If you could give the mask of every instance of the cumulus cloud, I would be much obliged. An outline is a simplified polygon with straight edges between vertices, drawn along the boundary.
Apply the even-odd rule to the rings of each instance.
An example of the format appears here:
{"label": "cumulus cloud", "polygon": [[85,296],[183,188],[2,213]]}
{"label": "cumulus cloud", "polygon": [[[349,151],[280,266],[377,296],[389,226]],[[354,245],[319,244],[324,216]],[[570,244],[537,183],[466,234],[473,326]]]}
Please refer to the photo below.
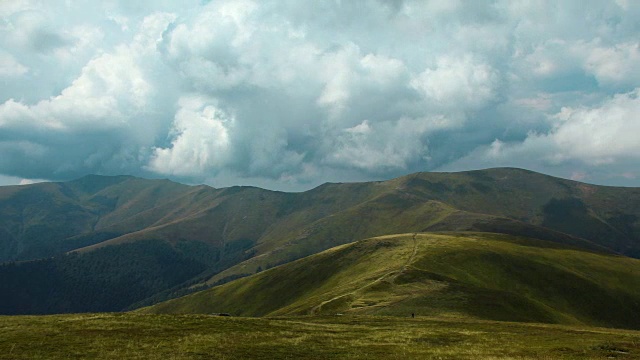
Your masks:
{"label": "cumulus cloud", "polygon": [[[637,125],[640,52],[638,42],[640,5],[634,2],[564,2],[498,1],[490,4],[435,1],[288,2],[284,1],[112,1],[101,3],[21,0],[0,3],[0,152],[0,173],[7,179],[65,179],[89,173],[165,176],[189,182],[207,181],[213,185],[252,184],[284,189],[305,189],[327,180],[341,181],[389,178],[406,172],[499,165],[520,166],[569,177],[579,173],[582,179],[633,184],[638,166]],[[614,178],[592,177],[606,172]]]}
{"label": "cumulus cloud", "polygon": [[637,86],[640,82],[640,42],[627,42],[608,46],[599,44],[600,41],[594,39],[594,42],[587,44],[580,44],[576,46],[576,51],[584,56],[584,62],[583,66],[586,71],[594,75],[599,82],[608,85],[618,85]]}
{"label": "cumulus cloud", "polygon": [[229,127],[233,126],[233,119],[217,108],[214,103],[202,98],[192,98],[186,97],[179,100],[180,108],[177,112],[170,135],[173,139],[170,146],[166,148],[155,147],[148,168],[156,172],[165,174],[187,176],[196,176],[209,172],[225,165],[230,152]]}
{"label": "cumulus cloud", "polygon": [[595,165],[614,162],[619,158],[632,157],[640,160],[640,142],[637,137],[640,132],[640,122],[638,117],[640,113],[640,89],[636,88],[633,92],[625,94],[618,94],[598,107],[564,108],[553,117],[556,122],[551,133],[544,136],[552,141],[560,153],[553,157],[562,162],[565,158],[577,159],[589,164]]}
{"label": "cumulus cloud", "polygon": [[456,108],[472,110],[480,108],[495,97],[495,90],[498,80],[498,74],[489,65],[472,60],[470,56],[459,57],[445,56],[437,60],[437,67],[433,69],[428,69],[421,73],[412,81],[412,85],[421,92],[434,107]]}
{"label": "cumulus cloud", "polygon": [[473,166],[506,166],[516,164],[524,164],[532,168],[539,168],[546,165],[550,168],[561,168],[563,176],[576,180],[590,180],[589,172],[598,174],[597,180],[607,182],[612,180],[605,177],[605,173],[620,178],[617,183],[624,183],[624,179],[634,180],[638,174],[640,158],[640,143],[637,139],[637,135],[640,131],[640,122],[638,118],[640,111],[640,88],[631,92],[615,95],[597,106],[572,108],[567,106],[549,117],[553,125],[548,133],[531,133],[521,142],[506,143],[498,139],[494,140],[490,145],[479,148],[467,156],[447,166],[452,169]]}
{"label": "cumulus cloud", "polygon": [[389,170],[406,170],[411,165],[419,162],[428,156],[428,147],[424,140],[425,135],[432,129],[437,128],[437,120],[431,119],[406,119],[376,123],[371,123],[367,120],[353,127],[345,129],[335,139],[331,146],[331,150],[324,163],[339,166],[357,168],[375,173],[383,173]]}

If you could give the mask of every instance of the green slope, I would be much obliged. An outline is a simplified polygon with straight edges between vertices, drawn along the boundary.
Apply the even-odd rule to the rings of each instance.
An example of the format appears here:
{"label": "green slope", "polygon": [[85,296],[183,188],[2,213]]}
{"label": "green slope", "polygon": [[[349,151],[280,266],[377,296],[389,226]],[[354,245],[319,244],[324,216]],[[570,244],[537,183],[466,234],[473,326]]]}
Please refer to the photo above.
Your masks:
{"label": "green slope", "polygon": [[[351,207],[333,213],[298,229],[298,234],[274,236],[280,232],[270,233],[258,240],[258,245],[254,248],[257,255],[210,278],[205,284],[212,285],[242,275],[250,274],[309,255],[313,254],[337,245],[348,243],[365,238],[390,234],[409,232],[440,231],[471,231],[494,232],[530,237],[600,251],[611,251],[611,249],[593,242],[550,229],[506,217],[462,211],[444,203],[424,197],[412,196],[393,190]],[[279,224],[288,223],[282,220]]]}
{"label": "green slope", "polygon": [[640,257],[640,188],[630,188],[597,186],[553,177],[521,169],[505,168],[492,169],[455,173],[418,173],[402,178],[402,188],[413,195],[430,197],[464,211],[501,216],[548,228],[592,241],[615,251],[634,257]]}
{"label": "green slope", "polygon": [[[173,253],[195,261],[203,270],[181,282],[159,287],[145,300],[136,298],[135,304],[150,304],[201,286],[209,286],[245,276],[343,244],[370,237],[400,233],[436,231],[471,231],[494,232],[530,237],[596,250],[616,252],[640,258],[640,189],[596,186],[551,177],[519,169],[489,169],[459,173],[419,173],[387,181],[344,184],[326,184],[304,193],[283,193],[248,187],[217,189],[206,186],[188,186],[165,180],[148,180],[125,176],[112,177],[90,176],[70,182],[0,187],[0,262],[9,261],[39,260],[21,264],[16,277],[27,279],[44,267],[40,262],[54,255],[62,268],[77,268],[61,254],[72,251],[78,254],[78,262],[97,250],[143,242],[142,248],[171,247]],[[65,298],[84,297],[65,276],[58,281]],[[137,263],[140,252],[128,252],[126,247],[117,251],[130,263]],[[105,268],[116,277],[123,272],[114,266]],[[27,280],[15,293],[29,293]],[[28,297],[6,300],[15,303],[30,301]],[[140,283],[146,283],[154,274],[145,273]],[[106,311],[114,307],[94,307],[90,311]],[[101,274],[87,274],[88,278],[100,279]],[[45,305],[45,297],[33,300]]]}
{"label": "green slope", "polygon": [[113,177],[91,176],[65,183],[50,183],[22,186],[0,187],[0,261],[35,259],[100,243],[104,245],[151,239],[174,241],[178,238],[222,244],[239,240],[252,242],[256,254],[265,254],[304,242],[291,256],[274,257],[274,262],[286,261],[337,245],[346,238],[351,241],[367,237],[401,232],[435,230],[475,230],[530,234],[513,224],[504,227],[504,219],[541,227],[588,240],[599,245],[630,256],[640,256],[640,189],[594,186],[517,169],[490,169],[457,173],[420,173],[382,182],[347,184],[327,184],[306,192],[289,194],[247,187],[216,189],[204,186],[191,187],[164,180],[147,180],[124,176]]}
{"label": "green slope", "polygon": [[517,169],[490,169],[479,171],[452,173],[420,173],[382,182],[346,184],[327,184],[306,192],[289,194],[247,187],[216,189],[204,186],[191,187],[164,180],[148,180],[124,176],[116,177],[91,176],[65,183],[50,183],[0,188],[0,261],[36,259],[88,246],[88,250],[112,244],[151,239],[204,241],[222,247],[227,243],[238,241],[250,242],[256,255],[269,254],[272,264],[287,261],[338,245],[343,241],[353,241],[367,237],[403,232],[437,230],[472,230],[502,232],[557,240],[558,234],[545,236],[543,230],[532,230],[530,226],[537,226],[586,240],[617,252],[632,256],[640,256],[640,190],[636,188],[615,188],[584,184]]}
{"label": "green slope", "polygon": [[210,278],[205,284],[212,285],[240,276],[244,276],[342,244],[369,237],[396,233],[432,231],[472,231],[495,232],[531,237],[593,249],[607,250],[635,257],[640,256],[640,189],[596,186],[552,177],[520,169],[500,168],[456,173],[419,173],[383,182],[347,184],[326,184],[302,194],[291,194],[287,207],[266,231],[257,237],[254,257]]}
{"label": "green slope", "polygon": [[267,316],[329,314],[341,313],[346,314],[407,316],[412,313],[431,316],[516,321],[640,328],[640,260],[588,251],[543,241],[498,234],[476,233],[424,233],[380,237],[345,245],[245,278],[183,297],[138,310],[143,313],[212,313],[225,312],[243,316]]}

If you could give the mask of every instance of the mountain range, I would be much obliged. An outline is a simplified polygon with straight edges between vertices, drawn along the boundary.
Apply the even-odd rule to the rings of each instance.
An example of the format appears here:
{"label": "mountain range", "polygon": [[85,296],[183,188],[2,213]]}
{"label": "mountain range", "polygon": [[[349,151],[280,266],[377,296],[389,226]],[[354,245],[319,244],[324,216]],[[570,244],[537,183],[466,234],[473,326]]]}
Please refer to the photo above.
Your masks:
{"label": "mountain range", "polygon": [[369,238],[395,234],[465,232],[498,233],[611,256],[640,258],[640,188],[606,187],[557,178],[521,169],[498,168],[456,173],[417,173],[386,181],[358,183],[326,184],[305,192],[295,193],[276,192],[252,187],[234,187],[218,189],[203,185],[189,186],[165,180],[150,180],[126,176],[109,177],[93,175],[67,182],[0,187],[0,280],[0,312],[7,314],[31,314],[94,311],[119,311],[145,306],[244,277],[342,245]]}

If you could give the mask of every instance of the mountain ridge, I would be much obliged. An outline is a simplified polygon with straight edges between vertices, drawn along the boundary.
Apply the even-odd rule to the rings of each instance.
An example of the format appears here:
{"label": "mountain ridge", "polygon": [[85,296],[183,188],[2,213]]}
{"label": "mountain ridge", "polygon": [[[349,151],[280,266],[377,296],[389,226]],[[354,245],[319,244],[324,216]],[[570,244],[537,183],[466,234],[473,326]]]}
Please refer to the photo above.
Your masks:
{"label": "mountain ridge", "polygon": [[[606,187],[551,177],[526,170],[505,168],[454,173],[415,173],[385,181],[350,183],[327,183],[305,192],[289,193],[244,186],[217,189],[204,185],[189,186],[166,180],[149,180],[128,176],[113,177],[91,176],[64,183],[44,183],[14,187],[0,187],[0,262],[22,261],[45,262],[50,258],[62,272],[87,268],[89,282],[100,278],[83,259],[115,256],[115,251],[132,263],[120,270],[107,264],[104,271],[116,274],[125,273],[134,275],[145,270],[136,267],[136,258],[144,252],[179,259],[190,269],[189,276],[174,278],[161,288],[151,286],[128,304],[162,300],[157,296],[167,297],[248,275],[340,245],[366,238],[408,232],[443,231],[484,231],[531,237],[592,249],[640,257],[640,188]],[[27,264],[14,270],[27,280],[31,267],[40,269],[42,264]],[[154,274],[145,274],[139,283],[152,283]],[[95,310],[122,310],[104,305]],[[26,284],[17,284],[27,293],[31,291]],[[163,262],[158,258],[144,261]]]}

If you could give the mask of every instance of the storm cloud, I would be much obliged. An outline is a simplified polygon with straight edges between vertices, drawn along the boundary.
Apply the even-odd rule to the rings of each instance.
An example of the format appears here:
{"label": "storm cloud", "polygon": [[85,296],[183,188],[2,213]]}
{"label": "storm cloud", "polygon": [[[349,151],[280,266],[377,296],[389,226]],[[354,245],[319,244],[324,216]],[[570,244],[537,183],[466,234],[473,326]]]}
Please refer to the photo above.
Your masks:
{"label": "storm cloud", "polygon": [[282,190],[303,190],[327,181],[354,181],[384,179],[415,171],[453,171],[498,166],[514,166],[601,184],[638,186],[640,171],[640,22],[640,3],[631,1],[472,1],[210,1],[104,1],[23,1],[0,2],[0,183],[16,183],[32,179],[65,180],[88,174],[129,174],[220,186],[247,184]]}

